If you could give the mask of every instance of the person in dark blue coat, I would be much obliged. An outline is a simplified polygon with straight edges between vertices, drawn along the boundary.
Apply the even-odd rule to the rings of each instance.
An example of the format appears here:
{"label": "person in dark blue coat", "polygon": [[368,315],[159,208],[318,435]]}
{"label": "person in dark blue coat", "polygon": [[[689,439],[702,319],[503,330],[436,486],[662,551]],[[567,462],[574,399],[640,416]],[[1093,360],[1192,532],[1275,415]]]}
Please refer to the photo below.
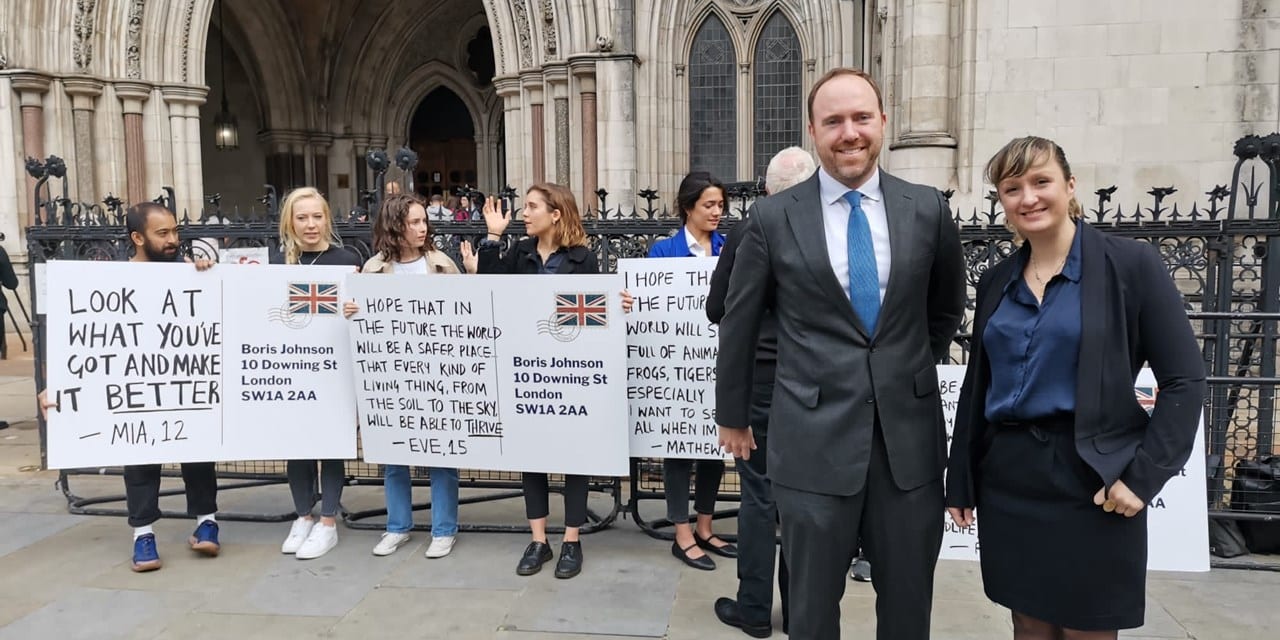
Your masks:
{"label": "person in dark blue coat", "polygon": [[[958,404],[946,480],[946,507],[959,526],[971,526],[978,511],[983,583],[987,597],[1011,610],[1015,638],[1115,639],[1119,629],[1143,626],[1147,543],[1146,505],[1190,458],[1206,391],[1204,364],[1180,294],[1152,244],[1107,235],[1083,221],[1074,193],[1075,181],[1062,148],[1045,138],[1029,137],[1012,140],[987,163],[987,178],[996,188],[1019,250],[984,273],[979,281],[969,361]],[[1132,384],[1145,363],[1153,369],[1160,391],[1150,415],[1137,401]]]}
{"label": "person in dark blue coat", "polygon": [[[737,557],[737,548],[714,535],[712,524],[717,496],[725,468],[724,460],[693,460],[667,457],[663,463],[664,487],[669,520],[674,524],[675,538],[670,552],[689,566],[703,570],[715,570],[715,563],[704,551],[730,558]],[[682,181],[677,192],[677,205],[682,226],[674,236],[654,243],[649,253],[649,258],[719,256],[726,239],[717,230],[726,202],[726,191],[723,184],[706,172],[691,172]],[[689,496],[691,471],[695,474],[694,508],[696,512],[696,528],[689,525]]]}

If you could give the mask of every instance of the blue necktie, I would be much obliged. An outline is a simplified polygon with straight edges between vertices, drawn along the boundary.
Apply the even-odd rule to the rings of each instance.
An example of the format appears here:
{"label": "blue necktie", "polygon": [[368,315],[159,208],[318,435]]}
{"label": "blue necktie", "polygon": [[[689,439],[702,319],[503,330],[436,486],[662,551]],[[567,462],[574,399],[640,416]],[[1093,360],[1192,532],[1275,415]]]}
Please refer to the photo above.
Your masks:
{"label": "blue necktie", "polygon": [[880,308],[880,289],[875,250],[867,218],[860,205],[861,195],[857,190],[851,190],[843,196],[851,207],[847,232],[847,243],[850,299],[854,310],[862,321],[869,335],[874,335]]}

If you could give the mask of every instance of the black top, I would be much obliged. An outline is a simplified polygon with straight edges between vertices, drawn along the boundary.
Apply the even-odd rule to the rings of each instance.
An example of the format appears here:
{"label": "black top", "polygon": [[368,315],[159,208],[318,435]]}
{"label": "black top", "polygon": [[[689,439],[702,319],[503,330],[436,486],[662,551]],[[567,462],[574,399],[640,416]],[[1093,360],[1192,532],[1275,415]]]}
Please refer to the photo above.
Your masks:
{"label": "black top", "polygon": [[[724,315],[736,250],[746,232],[746,225],[751,224],[752,218],[748,218],[740,223],[729,235],[720,251],[719,259],[710,281],[706,309],[708,320],[714,323],[719,323]],[[772,311],[767,311],[761,322],[757,347],[753,380],[754,384],[767,383],[772,384],[777,360],[777,333],[776,320]]]}
{"label": "black top", "polygon": [[[299,257],[298,265],[313,265],[351,266],[360,269],[363,263],[358,254],[348,248],[331,244],[324,252],[302,252]],[[272,251],[270,257],[270,264],[284,264],[284,254],[279,251]]]}
{"label": "black top", "polygon": [[[537,251],[537,238],[526,238],[519,241],[503,255],[497,243],[482,242],[478,251],[478,274],[535,274],[551,272],[561,274],[596,274],[600,273],[597,259],[594,252],[586,246],[562,247],[553,254],[544,265]],[[553,271],[543,267],[552,267]]]}

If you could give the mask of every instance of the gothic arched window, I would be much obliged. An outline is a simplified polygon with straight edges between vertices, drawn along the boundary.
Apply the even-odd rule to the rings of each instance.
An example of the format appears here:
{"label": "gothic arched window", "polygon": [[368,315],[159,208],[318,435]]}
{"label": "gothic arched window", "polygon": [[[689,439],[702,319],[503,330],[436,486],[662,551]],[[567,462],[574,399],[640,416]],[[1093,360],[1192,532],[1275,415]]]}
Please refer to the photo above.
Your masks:
{"label": "gothic arched window", "polygon": [[695,35],[688,65],[689,91],[689,113],[690,169],[708,171],[715,177],[726,182],[736,180],[737,148],[736,127],[737,113],[736,90],[736,58],[731,37],[721,20],[713,14],[705,19]]}
{"label": "gothic arched window", "polygon": [[801,81],[802,77],[800,44],[793,26],[781,11],[776,11],[767,21],[756,44],[754,56],[754,159],[753,166],[757,176],[763,176],[771,157],[782,149],[802,142],[802,116],[804,108],[801,95]]}

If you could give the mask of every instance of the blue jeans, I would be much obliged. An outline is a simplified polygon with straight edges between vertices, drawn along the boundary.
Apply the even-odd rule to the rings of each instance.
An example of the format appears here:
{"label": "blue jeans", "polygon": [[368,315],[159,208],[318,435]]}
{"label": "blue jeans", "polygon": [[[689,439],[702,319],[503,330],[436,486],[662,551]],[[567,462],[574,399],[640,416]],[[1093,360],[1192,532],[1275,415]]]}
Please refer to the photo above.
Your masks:
{"label": "blue jeans", "polygon": [[[446,537],[455,535],[457,531],[459,476],[457,468],[429,468],[431,495],[432,537]],[[387,511],[387,533],[407,533],[413,528],[412,485],[408,465],[384,465],[384,486]]]}

